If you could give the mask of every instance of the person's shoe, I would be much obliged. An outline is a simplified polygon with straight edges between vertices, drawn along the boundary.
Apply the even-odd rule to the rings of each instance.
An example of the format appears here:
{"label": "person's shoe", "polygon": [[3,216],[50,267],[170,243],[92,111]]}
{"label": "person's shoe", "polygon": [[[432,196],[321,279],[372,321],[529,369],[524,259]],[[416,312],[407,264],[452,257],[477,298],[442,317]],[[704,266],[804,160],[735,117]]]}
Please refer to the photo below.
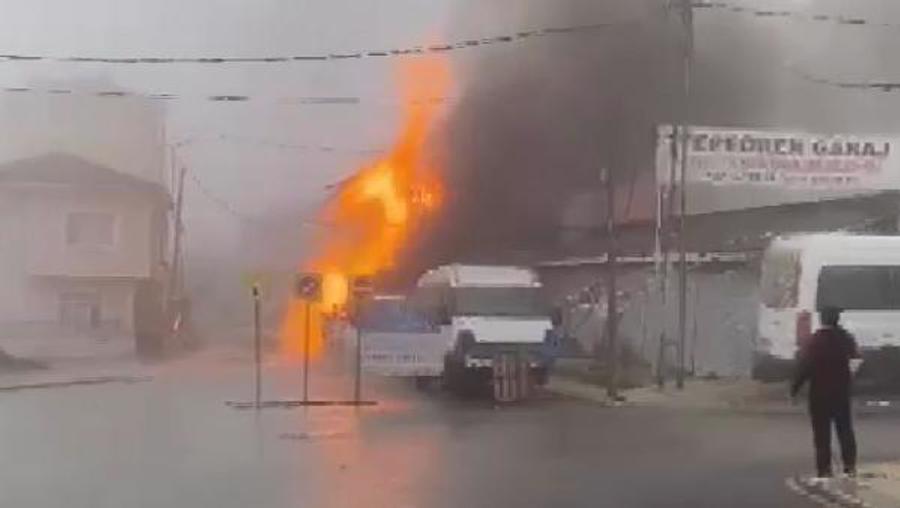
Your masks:
{"label": "person's shoe", "polygon": [[857,472],[854,468],[849,468],[844,470],[843,477],[847,479],[855,480],[857,477]]}
{"label": "person's shoe", "polygon": [[832,475],[828,474],[829,475],[820,475],[813,477],[809,478],[808,483],[809,487],[822,487],[827,486],[832,479]]}

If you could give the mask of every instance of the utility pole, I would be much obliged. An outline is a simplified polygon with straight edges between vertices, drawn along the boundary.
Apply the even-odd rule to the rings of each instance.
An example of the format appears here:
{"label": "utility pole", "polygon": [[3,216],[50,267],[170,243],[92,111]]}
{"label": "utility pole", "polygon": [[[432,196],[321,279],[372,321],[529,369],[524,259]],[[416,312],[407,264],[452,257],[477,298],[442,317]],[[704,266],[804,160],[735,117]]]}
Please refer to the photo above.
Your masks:
{"label": "utility pole", "polygon": [[619,353],[617,331],[618,322],[617,287],[616,275],[617,267],[617,245],[615,221],[615,193],[613,171],[607,168],[602,171],[603,182],[606,187],[606,199],[607,203],[606,218],[607,246],[607,300],[606,333],[608,341],[608,373],[607,396],[612,401],[616,401],[618,397]]}
{"label": "utility pole", "polygon": [[363,337],[362,323],[360,321],[356,328],[357,341],[356,346],[354,369],[354,401],[358,406],[361,400],[362,394],[361,376],[362,372],[362,359]]}
{"label": "utility pole", "polygon": [[254,404],[257,411],[261,409],[261,387],[262,383],[261,366],[262,359],[261,344],[261,329],[260,316],[261,312],[260,305],[260,290],[258,282],[254,282],[252,287],[253,307],[254,329]]}
{"label": "utility pole", "polygon": [[184,181],[186,173],[186,168],[182,167],[179,173],[176,191],[176,198],[174,216],[173,248],[167,299],[167,311],[171,319],[172,302],[180,286],[181,256],[181,249],[183,229],[182,217],[184,192]]}
{"label": "utility pole", "polygon": [[681,5],[684,34],[683,53],[683,95],[681,121],[679,197],[679,283],[678,328],[678,358],[677,389],[683,389],[686,366],[687,307],[687,259],[685,231],[686,204],[687,196],[686,190],[688,163],[688,153],[690,133],[690,124],[694,36],[693,21],[693,2],[689,0],[682,0]]}
{"label": "utility pole", "polygon": [[669,293],[670,257],[672,225],[674,221],[674,206],[678,158],[678,127],[673,125],[669,140],[670,154],[669,174],[666,187],[659,186],[658,195],[657,234],[658,239],[660,264],[659,269],[660,310],[662,315],[662,325],[659,337],[656,370],[657,387],[661,390],[665,387],[668,355],[668,351],[673,342],[670,337],[668,331],[669,315],[668,308]]}
{"label": "utility pole", "polygon": [[309,401],[309,375],[311,346],[310,348],[312,328],[311,322],[312,302],[306,300],[305,305],[304,322],[303,353],[303,387],[302,385],[303,404],[307,405]]}

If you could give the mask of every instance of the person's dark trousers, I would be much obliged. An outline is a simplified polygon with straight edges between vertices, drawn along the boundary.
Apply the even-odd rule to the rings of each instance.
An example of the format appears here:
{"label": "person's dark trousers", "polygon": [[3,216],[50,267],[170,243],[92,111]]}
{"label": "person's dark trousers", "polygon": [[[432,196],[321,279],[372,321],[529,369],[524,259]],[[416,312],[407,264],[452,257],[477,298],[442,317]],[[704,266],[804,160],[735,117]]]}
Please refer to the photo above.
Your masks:
{"label": "person's dark trousers", "polygon": [[842,460],[845,472],[850,473],[855,472],[856,466],[856,442],[852,422],[851,410],[849,397],[843,397],[836,400],[824,401],[811,398],[810,403],[810,410],[816,454],[816,468],[819,476],[831,476],[832,472],[831,463],[831,425],[834,424],[841,450]]}

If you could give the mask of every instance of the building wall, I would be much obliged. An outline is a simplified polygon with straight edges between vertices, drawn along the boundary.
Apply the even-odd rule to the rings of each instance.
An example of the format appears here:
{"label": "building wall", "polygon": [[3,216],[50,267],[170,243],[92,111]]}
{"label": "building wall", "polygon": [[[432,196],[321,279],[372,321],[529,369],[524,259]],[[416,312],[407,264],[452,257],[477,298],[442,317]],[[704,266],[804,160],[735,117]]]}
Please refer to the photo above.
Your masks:
{"label": "building wall", "polygon": [[23,297],[28,287],[28,278],[26,270],[26,251],[25,244],[27,237],[25,223],[25,197],[8,189],[0,189],[0,282],[0,322],[10,321],[26,314],[26,304]]}
{"label": "building wall", "polygon": [[[158,238],[162,233],[154,230],[154,207],[150,199],[140,194],[118,191],[93,191],[49,187],[26,189],[25,213],[23,220],[27,233],[25,240],[26,258],[26,270],[30,275],[43,276],[92,277],[134,277],[145,278],[151,276],[160,259],[153,255],[159,248]],[[67,243],[67,221],[72,213],[95,213],[108,214],[113,217],[113,241],[111,245],[75,245]]]}
{"label": "building wall", "polygon": [[[96,335],[133,335],[133,305],[136,281],[127,279],[119,280],[110,280],[86,278],[29,277],[18,296],[22,304],[18,314],[6,316],[8,331],[35,333],[45,331],[62,332],[77,335],[91,334]],[[65,295],[74,293],[96,295],[98,301],[99,321],[96,327],[78,327],[63,322],[61,318],[61,301]]]}
{"label": "building wall", "polygon": [[[133,299],[137,282],[156,272],[162,254],[164,230],[162,221],[158,220],[159,210],[148,196],[120,192],[89,192],[58,188],[46,189],[0,188],[0,295],[0,335],[68,334],[133,335]],[[110,213],[115,216],[115,243],[109,247],[68,246],[66,239],[66,217],[69,213],[82,211]],[[76,329],[61,322],[61,298],[74,294],[96,295],[99,313],[97,327],[89,329]]]}
{"label": "building wall", "polygon": [[[687,298],[687,368],[691,366],[691,357],[698,375],[713,373],[726,376],[747,376],[751,370],[758,308],[758,276],[756,267],[748,264],[695,268],[689,272]],[[649,363],[655,366],[659,357],[660,337],[664,333],[668,341],[675,341],[678,336],[678,303],[679,293],[677,273],[670,273],[665,302],[653,267],[643,266],[622,266],[617,282],[621,292],[619,297],[622,314],[619,326],[619,338]],[[539,269],[551,302],[569,310],[564,314],[568,331],[590,354],[599,343],[602,351],[606,344],[605,323],[605,265],[586,264],[577,266],[546,268]],[[576,297],[586,287],[595,284],[600,308],[599,312],[585,306],[565,304],[567,297]],[[665,349],[667,366],[676,365],[676,349],[670,346]]]}

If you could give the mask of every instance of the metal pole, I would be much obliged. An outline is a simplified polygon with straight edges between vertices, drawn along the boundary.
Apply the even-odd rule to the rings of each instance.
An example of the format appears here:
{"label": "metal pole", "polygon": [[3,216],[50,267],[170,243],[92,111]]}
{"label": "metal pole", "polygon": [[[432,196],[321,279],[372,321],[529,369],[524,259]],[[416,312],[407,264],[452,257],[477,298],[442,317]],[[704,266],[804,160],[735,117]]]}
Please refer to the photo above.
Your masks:
{"label": "metal pole", "polygon": [[260,293],[258,284],[253,284],[252,292],[254,307],[254,350],[255,372],[255,407],[258,411],[261,407],[261,337],[260,314]]}
{"label": "metal pole", "polygon": [[182,217],[184,197],[184,181],[186,173],[186,167],[182,167],[179,173],[178,181],[176,191],[176,198],[173,223],[173,244],[172,259],[169,276],[169,284],[167,298],[167,312],[171,319],[171,301],[175,298],[178,291],[181,266],[181,253],[183,228]]}
{"label": "metal pole", "polygon": [[684,25],[685,35],[683,62],[684,83],[682,113],[682,128],[680,144],[680,167],[679,202],[679,289],[680,293],[678,309],[678,359],[677,385],[678,389],[683,389],[686,366],[685,358],[687,319],[686,311],[687,289],[687,261],[685,231],[686,201],[686,175],[688,167],[688,154],[690,131],[689,119],[690,111],[692,68],[693,38],[693,8],[691,0],[682,0],[682,20]]}
{"label": "metal pole", "polygon": [[303,358],[303,402],[307,403],[309,399],[308,395],[309,393],[308,387],[309,383],[309,369],[311,322],[311,318],[312,304],[308,300],[305,304],[305,320],[304,335]]}
{"label": "metal pole", "polygon": [[665,355],[666,341],[665,332],[660,332],[659,345],[657,360],[657,386],[661,391],[665,386],[665,374],[664,370],[665,366]]}
{"label": "metal pole", "polygon": [[693,323],[693,327],[691,345],[691,355],[690,359],[691,365],[691,375],[696,376],[696,357],[698,334],[698,318],[700,294],[700,290],[699,285],[695,279],[694,290],[694,304],[692,317]]}
{"label": "metal pole", "polygon": [[615,219],[615,193],[613,171],[605,169],[603,173],[607,192],[607,290],[607,326],[609,374],[607,394],[611,400],[616,400],[618,396],[618,378],[619,362],[617,328],[617,286],[616,281],[617,259],[617,253]]}
{"label": "metal pole", "polygon": [[361,366],[362,356],[363,338],[362,323],[357,323],[357,337],[355,365],[354,401],[358,404],[361,400],[361,373],[362,369]]}
{"label": "metal pole", "polygon": [[[671,203],[673,195],[672,191],[674,179],[674,169],[676,165],[675,157],[673,156],[669,181],[668,192],[664,192],[663,187],[659,188],[660,198],[660,204],[665,199],[665,205],[666,211],[665,216],[660,212],[660,245],[661,251],[659,288],[660,292],[660,305],[659,310],[662,324],[659,338],[657,362],[656,366],[657,374],[657,384],[660,390],[664,388],[666,379],[666,352],[669,342],[667,335],[667,328],[669,323],[668,300],[669,254],[669,227],[672,216]],[[671,141],[673,148],[675,145],[675,132],[673,128],[673,137]]]}

